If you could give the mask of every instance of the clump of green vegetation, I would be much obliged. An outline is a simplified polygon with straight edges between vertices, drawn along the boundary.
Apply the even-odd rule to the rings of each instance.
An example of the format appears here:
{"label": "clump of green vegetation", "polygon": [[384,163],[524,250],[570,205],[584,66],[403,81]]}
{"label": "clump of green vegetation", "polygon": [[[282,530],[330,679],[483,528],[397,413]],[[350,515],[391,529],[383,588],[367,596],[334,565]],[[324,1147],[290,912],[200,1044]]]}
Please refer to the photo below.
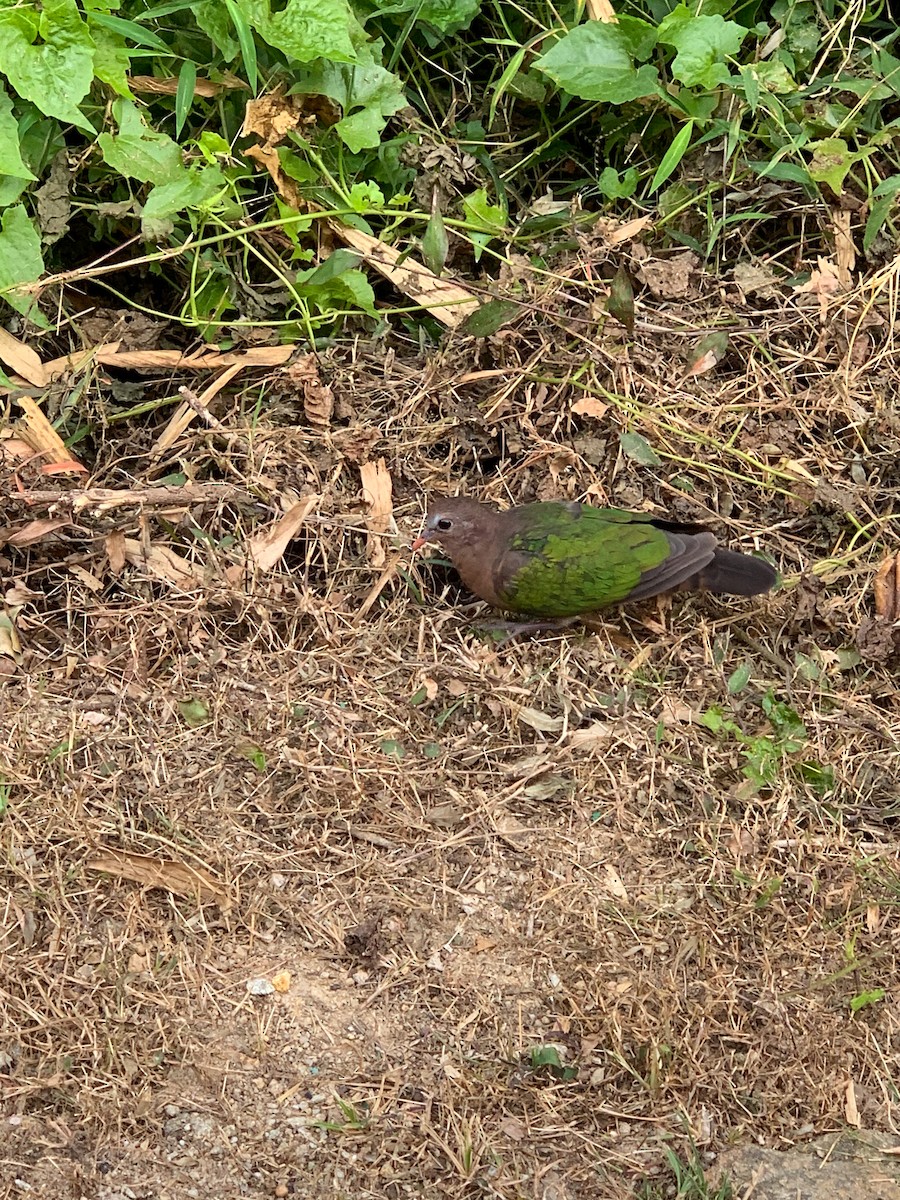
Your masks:
{"label": "clump of green vegetation", "polygon": [[[512,248],[541,268],[572,246],[573,226],[604,211],[653,215],[658,235],[718,263],[756,246],[769,252],[796,239],[801,208],[806,236],[830,229],[830,210],[843,195],[858,212],[865,254],[894,236],[893,204],[900,186],[895,136],[900,114],[899,32],[884,6],[858,10],[809,0],[645,0],[617,5],[617,22],[586,21],[581,4],[517,6],[504,0],[292,0],[274,7],[262,0],[91,0],[26,0],[0,8],[0,233],[0,293],[16,310],[47,326],[59,297],[34,285],[57,270],[125,302],[222,341],[252,327],[288,341],[332,336],[349,316],[374,328],[385,310],[352,248],[319,249],[334,221],[421,256],[433,270],[494,272]],[[117,290],[118,269],[132,268],[128,297]],[[392,292],[388,299],[409,320],[410,301]]]}

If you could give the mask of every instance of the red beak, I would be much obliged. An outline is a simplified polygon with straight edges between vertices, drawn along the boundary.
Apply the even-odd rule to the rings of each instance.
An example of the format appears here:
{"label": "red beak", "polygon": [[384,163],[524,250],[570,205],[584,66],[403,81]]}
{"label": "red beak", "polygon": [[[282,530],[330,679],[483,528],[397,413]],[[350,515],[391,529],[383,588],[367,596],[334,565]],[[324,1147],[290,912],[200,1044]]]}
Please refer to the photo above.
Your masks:
{"label": "red beak", "polygon": [[415,552],[421,549],[427,542],[427,538],[420,535],[411,543],[411,550]]}

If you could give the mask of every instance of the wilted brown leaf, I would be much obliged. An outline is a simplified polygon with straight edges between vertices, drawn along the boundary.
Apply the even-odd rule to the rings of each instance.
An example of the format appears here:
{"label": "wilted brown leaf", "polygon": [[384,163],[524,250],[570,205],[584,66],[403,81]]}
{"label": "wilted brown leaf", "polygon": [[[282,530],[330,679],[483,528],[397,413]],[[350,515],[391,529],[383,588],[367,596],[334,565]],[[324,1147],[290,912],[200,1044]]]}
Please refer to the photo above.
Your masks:
{"label": "wilted brown leaf", "polygon": [[288,510],[284,515],[255,533],[249,540],[246,546],[247,560],[259,571],[270,571],[282,557],[288,545],[296,536],[320,498],[316,493],[304,498]]}
{"label": "wilted brown leaf", "polygon": [[900,554],[888,558],[881,564],[873,580],[873,589],[876,614],[887,622],[892,623],[900,619]]}
{"label": "wilted brown leaf", "polygon": [[375,462],[364,463],[359,466],[363,497],[368,508],[365,519],[368,532],[366,552],[370,563],[375,567],[383,567],[387,559],[382,535],[391,532],[393,527],[392,496],[392,480],[384,458],[380,458]]}
{"label": "wilted brown leaf", "polygon": [[127,879],[149,888],[158,888],[202,903],[215,902],[224,912],[231,908],[231,902],[223,885],[203,869],[190,866],[183,862],[152,857],[113,848],[109,848],[85,862],[87,869]]}

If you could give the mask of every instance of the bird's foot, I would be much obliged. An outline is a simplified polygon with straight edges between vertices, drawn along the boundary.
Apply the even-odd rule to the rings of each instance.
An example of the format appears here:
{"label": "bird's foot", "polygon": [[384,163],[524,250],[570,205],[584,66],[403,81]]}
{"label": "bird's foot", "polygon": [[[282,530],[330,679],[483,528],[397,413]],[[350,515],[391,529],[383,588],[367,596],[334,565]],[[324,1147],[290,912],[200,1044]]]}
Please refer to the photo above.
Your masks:
{"label": "bird's foot", "polygon": [[499,648],[519,638],[546,632],[561,632],[584,622],[580,616],[565,618],[558,618],[518,622],[501,620],[479,623],[479,628],[486,630],[494,634],[506,634],[496,640],[496,646]]}

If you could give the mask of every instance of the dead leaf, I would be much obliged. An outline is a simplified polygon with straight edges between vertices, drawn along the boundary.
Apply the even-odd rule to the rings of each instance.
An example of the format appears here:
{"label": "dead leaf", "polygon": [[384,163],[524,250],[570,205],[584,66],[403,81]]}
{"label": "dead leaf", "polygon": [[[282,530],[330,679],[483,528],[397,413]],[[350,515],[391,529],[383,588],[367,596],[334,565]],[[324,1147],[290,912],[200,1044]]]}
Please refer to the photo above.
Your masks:
{"label": "dead leaf", "polygon": [[856,250],[851,231],[851,221],[854,215],[849,209],[835,208],[831,213],[837,275],[842,288],[849,289],[852,285],[852,273],[856,264]]}
{"label": "dead leaf", "polygon": [[243,150],[243,156],[259,162],[270,175],[278,193],[285,203],[299,212],[308,210],[309,206],[303,197],[298,185],[283,171],[277,149],[267,145],[254,145]]}
{"label": "dead leaf", "polygon": [[280,518],[254,533],[245,546],[248,562],[261,572],[270,571],[281,559],[288,545],[297,535],[310,513],[320,501],[319,494],[312,494],[304,498],[292,507]]}
{"label": "dead leaf", "polygon": [[281,376],[298,389],[302,395],[305,415],[310,424],[313,428],[321,431],[329,428],[334,408],[334,396],[331,388],[321,381],[317,356],[312,353],[300,357],[284,369]]}
{"label": "dead leaf", "polygon": [[331,220],[329,226],[337,237],[362,254],[366,262],[385,277],[399,290],[423,306],[429,313],[447,327],[456,328],[480,307],[480,301],[464,288],[438,277],[412,255],[404,257],[402,265],[398,262],[403,252],[382,242],[374,236]]}
{"label": "dead leaf", "polygon": [[596,419],[602,419],[608,410],[609,406],[590,396],[586,396],[572,405],[571,412],[574,415],[590,417]]}
{"label": "dead leaf", "polygon": [[103,590],[103,582],[93,574],[78,564],[69,564],[69,571],[94,593],[97,593]]}
{"label": "dead leaf", "polygon": [[528,725],[539,732],[560,732],[563,728],[565,723],[563,717],[555,717],[530,707],[522,706],[515,708],[515,715],[518,720]]}
{"label": "dead leaf", "polygon": [[893,623],[900,620],[900,554],[886,558],[879,567],[873,581],[874,602],[876,614],[886,622]]}
{"label": "dead leaf", "polygon": [[165,373],[186,370],[224,369],[239,364],[244,367],[275,367],[284,365],[290,359],[296,348],[294,344],[274,346],[254,346],[241,350],[220,352],[216,347],[205,346],[197,351],[186,354],[179,350],[123,350],[119,340],[51,360],[44,365],[49,382],[71,373],[77,373],[93,363],[115,367],[140,373]]}
{"label": "dead leaf", "polygon": [[7,611],[0,611],[0,657],[8,657],[17,663],[21,662],[21,643],[14,622],[14,618]]}
{"label": "dead leaf", "polygon": [[292,980],[292,973],[288,970],[283,970],[276,973],[272,978],[272,984],[276,992],[281,993],[286,993],[290,988]]}
{"label": "dead leaf", "polygon": [[125,537],[121,531],[115,530],[107,535],[104,541],[105,548],[110,569],[114,575],[119,575],[124,568],[126,562],[125,549]]}
{"label": "dead leaf", "polygon": [[589,19],[612,24],[618,23],[618,18],[609,0],[587,0],[586,4],[586,8]]}
{"label": "dead leaf", "polygon": [[126,538],[124,542],[125,558],[132,565],[144,568],[157,577],[185,591],[191,591],[205,584],[205,575],[203,571],[168,547],[158,544],[151,544],[146,551],[142,543],[135,539]]}
{"label": "dead leaf", "polygon": [[716,331],[701,339],[693,349],[688,360],[687,377],[694,377],[710,372],[724,358],[729,346],[729,338],[727,333],[723,331]]}
{"label": "dead leaf", "polygon": [[70,521],[66,519],[36,519],[26,523],[7,536],[0,531],[0,545],[5,544],[18,547],[22,547],[34,544],[56,530],[71,525]]}
{"label": "dead leaf", "polygon": [[861,1128],[861,1120],[856,1100],[854,1081],[851,1079],[847,1081],[845,1089],[845,1103],[844,1107],[847,1124],[855,1128]]}
{"label": "dead leaf", "polygon": [[680,723],[692,724],[696,719],[697,714],[691,706],[673,696],[665,696],[662,702],[660,713],[660,722],[667,727]]}
{"label": "dead leaf", "polygon": [[13,371],[35,387],[42,388],[47,386],[46,369],[39,355],[30,347],[17,339],[5,329],[0,326],[0,361]]}
{"label": "dead leaf", "polygon": [[609,893],[615,897],[624,901],[628,901],[628,895],[627,890],[618,872],[612,864],[604,864],[605,884]]}
{"label": "dead leaf", "polygon": [[288,133],[300,124],[303,108],[303,98],[299,96],[285,96],[283,89],[279,87],[271,92],[249,100],[246,105],[242,132],[242,136],[258,135],[266,147],[279,145]]}
{"label": "dead leaf", "polygon": [[87,869],[130,880],[145,887],[161,889],[203,903],[214,902],[224,911],[228,911],[232,906],[225,887],[204,869],[190,866],[180,861],[156,858],[108,847],[85,863]]}
{"label": "dead leaf", "polygon": [[650,217],[643,216],[624,222],[611,221],[598,222],[598,231],[607,244],[613,246],[632,240],[645,230],[653,225]]}
{"label": "dead leaf", "polygon": [[[177,75],[164,79],[141,75],[126,77],[131,91],[143,94],[174,95],[177,91],[181,78]],[[249,90],[249,84],[228,72],[224,72],[220,81],[215,82],[202,78],[197,78],[194,83],[194,95],[206,98],[213,98],[226,89],[238,89]]]}
{"label": "dead leaf", "polygon": [[386,560],[386,554],[383,543],[382,535],[396,531],[392,508],[392,480],[384,458],[380,458],[377,462],[368,462],[360,465],[360,475],[364,502],[368,505],[365,520],[368,531],[366,554],[373,567],[383,567]]}
{"label": "dead leaf", "polygon": [[597,721],[586,727],[571,731],[566,744],[568,748],[592,748],[608,741],[613,736],[613,727],[611,723],[602,721]]}
{"label": "dead leaf", "polygon": [[62,439],[38,404],[28,396],[17,396],[16,401],[23,410],[23,418],[18,427],[23,439],[37,451],[46,457],[51,464],[65,464],[78,471],[87,474],[86,468],[74,460]]}

